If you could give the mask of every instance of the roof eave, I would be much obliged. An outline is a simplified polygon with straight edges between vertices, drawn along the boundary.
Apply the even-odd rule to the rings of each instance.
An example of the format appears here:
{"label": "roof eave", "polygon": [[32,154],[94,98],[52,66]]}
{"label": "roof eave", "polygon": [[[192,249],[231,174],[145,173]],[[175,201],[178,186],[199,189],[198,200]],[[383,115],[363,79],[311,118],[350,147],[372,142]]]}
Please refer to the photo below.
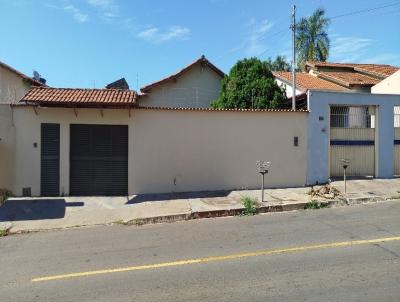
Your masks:
{"label": "roof eave", "polygon": [[188,65],[179,71],[158,81],[154,82],[150,84],[140,88],[140,92],[144,93],[152,91],[151,90],[151,89],[161,85],[166,82],[168,82],[176,79],[181,76],[194,66],[197,64],[204,64],[207,66],[216,73],[223,78],[225,75],[225,73],[213,64],[207,59],[203,56],[198,59],[192,63]]}

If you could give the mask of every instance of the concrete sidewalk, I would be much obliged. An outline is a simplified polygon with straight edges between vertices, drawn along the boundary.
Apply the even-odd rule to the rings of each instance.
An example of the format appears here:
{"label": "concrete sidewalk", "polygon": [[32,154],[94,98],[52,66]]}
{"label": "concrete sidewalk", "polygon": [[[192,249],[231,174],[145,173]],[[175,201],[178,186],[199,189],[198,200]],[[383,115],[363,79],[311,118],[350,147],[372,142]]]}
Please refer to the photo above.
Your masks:
{"label": "concrete sidewalk", "polygon": [[[240,191],[228,191],[138,195],[129,197],[68,197],[46,198],[10,198],[0,209],[0,228],[7,228],[12,233],[97,225],[116,223],[129,224],[138,224],[175,221],[198,218],[236,215],[241,213],[243,209],[240,199],[245,196],[261,199],[259,190],[244,190]],[[339,195],[332,199],[329,195],[318,197],[309,196],[310,188],[265,189],[265,203],[258,203],[258,212],[273,212],[303,209],[306,204],[312,200],[333,204],[338,203],[358,203],[372,201],[381,201],[389,199],[400,199],[400,179],[381,180],[376,179],[372,180],[350,180],[347,184],[347,199]],[[332,186],[343,192],[343,181],[332,182]]]}

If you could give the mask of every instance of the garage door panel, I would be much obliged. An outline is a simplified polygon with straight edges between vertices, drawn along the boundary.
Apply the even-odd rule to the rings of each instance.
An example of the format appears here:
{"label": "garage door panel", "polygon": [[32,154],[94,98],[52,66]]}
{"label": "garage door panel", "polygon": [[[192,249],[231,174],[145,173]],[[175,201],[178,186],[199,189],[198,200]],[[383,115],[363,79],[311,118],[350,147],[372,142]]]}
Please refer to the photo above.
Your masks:
{"label": "garage door panel", "polygon": [[109,196],[118,195],[127,195],[128,179],[128,126],[103,125],[71,125],[71,195],[105,195]]}
{"label": "garage door panel", "polygon": [[41,182],[41,196],[59,196],[59,186],[60,170],[59,165],[60,160],[59,156],[60,152],[60,124],[44,123],[41,126],[41,176],[40,174]]}

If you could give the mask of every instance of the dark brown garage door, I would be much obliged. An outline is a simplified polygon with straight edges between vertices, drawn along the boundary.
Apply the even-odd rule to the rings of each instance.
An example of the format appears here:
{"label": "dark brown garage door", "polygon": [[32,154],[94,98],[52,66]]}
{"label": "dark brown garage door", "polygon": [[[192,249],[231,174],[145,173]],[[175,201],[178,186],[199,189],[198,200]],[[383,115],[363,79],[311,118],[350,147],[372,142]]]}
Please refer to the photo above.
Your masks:
{"label": "dark brown garage door", "polygon": [[43,123],[41,126],[41,196],[59,196],[59,180],[60,176],[59,172],[60,162],[60,125],[58,124]]}
{"label": "dark brown garage door", "polygon": [[122,196],[128,194],[128,126],[112,125],[86,125],[76,124],[70,126],[70,194],[76,196],[100,195],[111,196]]}

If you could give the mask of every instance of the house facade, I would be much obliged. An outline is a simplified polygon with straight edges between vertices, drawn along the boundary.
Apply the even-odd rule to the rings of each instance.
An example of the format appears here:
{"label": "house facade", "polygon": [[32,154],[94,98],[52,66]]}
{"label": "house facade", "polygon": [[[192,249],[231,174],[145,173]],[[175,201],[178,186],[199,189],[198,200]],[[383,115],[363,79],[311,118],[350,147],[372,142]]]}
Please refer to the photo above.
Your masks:
{"label": "house facade", "polygon": [[140,89],[141,93],[138,102],[140,107],[149,107],[174,108],[178,107],[187,108],[209,108],[211,103],[218,98],[221,87],[221,82],[225,74],[202,55],[200,58],[178,72],[167,77],[161,80],[145,86]]}
{"label": "house facade", "polygon": [[209,109],[209,104],[215,96],[195,103],[189,98],[180,100],[178,96],[163,97],[161,93],[165,87],[185,88],[218,86],[222,77],[204,57],[173,76],[142,88],[142,95],[128,89],[126,82],[117,80],[109,89],[83,89],[35,87],[23,96],[20,102],[3,106],[13,114],[1,119],[1,132],[10,127],[9,138],[0,141],[1,158],[7,158],[5,173],[0,186],[10,188],[16,196],[35,196],[132,195],[136,194],[260,188],[260,181],[256,161],[269,161],[273,164],[266,178],[266,187],[295,187],[327,182],[330,178],[343,176],[342,159],[349,160],[348,175],[387,178],[400,174],[400,133],[395,126],[396,115],[395,108],[400,105],[400,95],[374,94],[355,91],[312,75],[298,76],[299,89],[305,92],[306,110],[271,110]]}
{"label": "house facade", "polygon": [[15,142],[15,130],[13,116],[13,105],[17,104],[22,97],[30,90],[32,86],[42,86],[42,83],[20,72],[8,65],[0,61],[0,168],[0,188],[11,188],[13,181],[14,173],[13,175],[15,156],[14,158]]}
{"label": "house facade", "polygon": [[[306,181],[306,171],[307,111],[293,112],[289,110],[219,110],[196,108],[144,108],[136,106],[136,95],[133,91],[60,89],[52,88],[38,88],[30,91],[21,101],[26,105],[16,107],[14,115],[16,135],[14,194],[38,196],[73,195],[129,195],[138,194],[213,190],[254,189],[259,187],[260,179],[256,164],[257,160],[267,160],[274,163],[267,181],[269,187],[302,186]],[[275,133],[276,125],[280,126],[280,133]]]}

